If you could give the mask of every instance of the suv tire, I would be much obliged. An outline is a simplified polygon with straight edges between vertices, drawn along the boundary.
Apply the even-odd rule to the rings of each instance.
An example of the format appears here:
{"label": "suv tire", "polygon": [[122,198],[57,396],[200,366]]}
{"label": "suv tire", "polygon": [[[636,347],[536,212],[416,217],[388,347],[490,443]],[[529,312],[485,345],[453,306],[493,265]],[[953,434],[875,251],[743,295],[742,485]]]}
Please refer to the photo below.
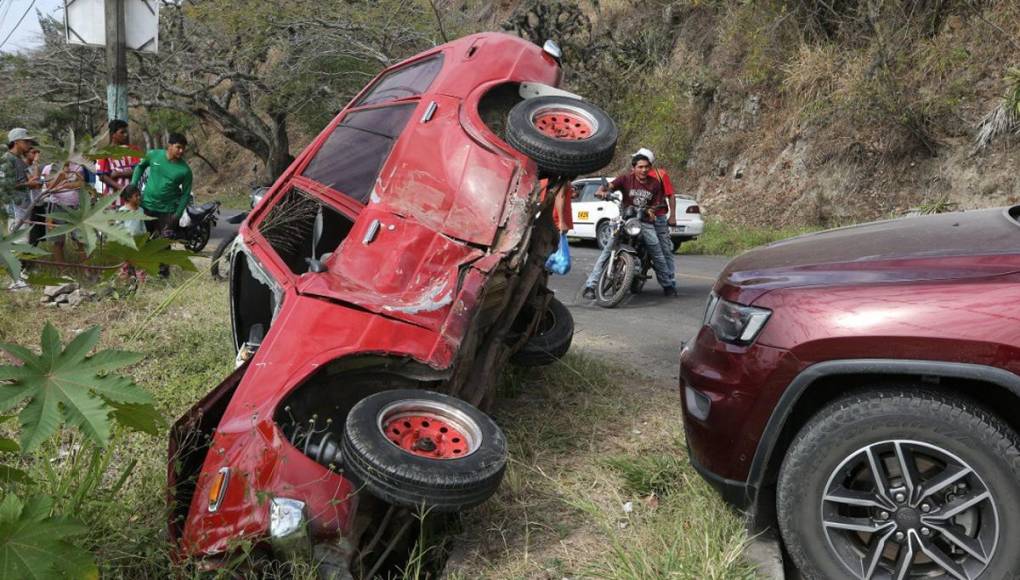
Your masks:
{"label": "suv tire", "polygon": [[[777,508],[779,524],[788,551],[807,578],[867,578],[877,574],[890,574],[899,563],[891,559],[907,553],[906,545],[929,564],[916,562],[909,572],[943,572],[936,578],[953,578],[944,566],[933,566],[930,554],[934,545],[954,562],[967,562],[972,574],[991,579],[1015,578],[1020,569],[1020,557],[1011,547],[1020,533],[1020,440],[1004,422],[973,403],[925,390],[882,390],[851,395],[829,404],[810,419],[793,440],[779,473]],[[989,558],[987,566],[958,546],[952,553],[950,536],[981,535],[983,556]],[[949,519],[939,520],[964,501],[985,495],[989,495]],[[882,499],[870,465],[878,465],[887,490]],[[963,473],[936,491],[925,491],[936,486],[938,475]],[[879,564],[868,574],[868,549],[878,553]],[[864,526],[873,532],[841,528],[845,525]],[[897,467],[905,463],[916,468],[909,479],[910,470]]]}
{"label": "suv tire", "polygon": [[505,436],[493,420],[471,404],[456,397],[421,389],[400,389],[380,392],[364,398],[353,407],[346,418],[342,444],[344,476],[389,504],[412,509],[423,507],[439,512],[453,512],[482,503],[496,491],[503,477],[507,459],[507,445]]}
{"label": "suv tire", "polygon": [[571,313],[567,307],[556,298],[552,298],[549,303],[537,330],[510,358],[510,362],[518,366],[527,367],[535,367],[551,364],[563,357],[568,351],[571,345],[574,331],[574,322]]}
{"label": "suv tire", "polygon": [[612,160],[618,136],[618,130],[612,118],[597,106],[582,100],[557,96],[544,96],[524,100],[513,107],[508,114],[506,133],[507,143],[534,160],[541,171],[552,174],[570,176],[592,173],[604,167]]}

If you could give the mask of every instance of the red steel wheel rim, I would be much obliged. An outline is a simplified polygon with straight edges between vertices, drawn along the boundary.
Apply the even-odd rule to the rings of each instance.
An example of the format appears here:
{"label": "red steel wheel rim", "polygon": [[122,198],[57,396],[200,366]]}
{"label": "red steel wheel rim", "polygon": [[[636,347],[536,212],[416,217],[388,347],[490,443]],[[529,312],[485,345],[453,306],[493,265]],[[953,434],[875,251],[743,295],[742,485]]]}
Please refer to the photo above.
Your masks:
{"label": "red steel wheel rim", "polygon": [[468,438],[455,426],[440,418],[429,415],[402,415],[387,422],[384,427],[387,438],[401,449],[413,454],[434,459],[453,459],[466,456],[469,452]]}
{"label": "red steel wheel rim", "polygon": [[550,137],[565,140],[583,140],[592,136],[596,129],[592,120],[573,111],[560,108],[541,110],[533,116],[533,124],[538,131]]}

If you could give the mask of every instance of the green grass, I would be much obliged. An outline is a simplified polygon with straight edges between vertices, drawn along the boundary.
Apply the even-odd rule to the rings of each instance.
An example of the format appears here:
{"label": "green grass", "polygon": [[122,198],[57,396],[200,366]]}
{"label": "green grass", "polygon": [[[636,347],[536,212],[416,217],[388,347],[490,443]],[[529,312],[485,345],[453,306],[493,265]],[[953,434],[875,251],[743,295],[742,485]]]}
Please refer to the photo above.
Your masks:
{"label": "green grass", "polygon": [[688,255],[712,255],[733,256],[756,247],[799,235],[821,230],[821,227],[803,226],[777,227],[779,228],[735,225],[718,220],[706,220],[704,233],[697,239],[683,243],[676,253]]}
{"label": "green grass", "polygon": [[[493,415],[507,434],[511,456],[504,482],[493,499],[463,514],[452,538],[439,538],[455,552],[450,571],[451,578],[588,577],[639,578],[745,578],[753,575],[752,567],[740,558],[746,536],[739,520],[686,463],[679,402],[673,389],[651,387],[631,369],[612,366],[584,354],[570,354],[560,363],[541,369],[506,369]],[[225,284],[213,282],[204,274],[193,283],[177,274],[168,282],[151,278],[136,293],[64,311],[40,305],[38,291],[19,293],[0,292],[0,341],[34,346],[47,319],[60,329],[64,339],[96,323],[104,328],[100,347],[137,351],[147,355],[129,374],[155,397],[168,425],[158,437],[118,431],[108,451],[96,452],[70,430],[54,440],[42,454],[16,462],[40,482],[41,491],[56,497],[58,509],[68,510],[90,528],[83,544],[97,556],[103,578],[196,577],[194,566],[174,566],[165,539],[166,436],[170,424],[233,369]],[[433,554],[430,540],[407,566],[404,577],[423,578],[425,561]],[[176,291],[181,295],[155,317],[150,316]],[[308,577],[306,567],[293,569],[293,577]],[[628,514],[621,507],[629,501],[636,507]]]}

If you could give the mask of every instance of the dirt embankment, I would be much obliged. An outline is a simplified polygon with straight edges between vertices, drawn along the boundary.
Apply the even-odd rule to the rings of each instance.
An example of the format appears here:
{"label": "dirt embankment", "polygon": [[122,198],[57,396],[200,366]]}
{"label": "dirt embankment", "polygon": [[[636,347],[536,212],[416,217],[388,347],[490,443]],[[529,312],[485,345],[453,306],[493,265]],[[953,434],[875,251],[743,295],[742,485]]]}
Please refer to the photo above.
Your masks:
{"label": "dirt embankment", "polygon": [[832,225],[879,218],[920,206],[967,209],[1011,204],[1020,201],[1020,138],[1002,136],[980,151],[975,151],[975,136],[986,114],[1001,104],[1008,86],[1007,69],[1020,65],[1020,49],[1012,39],[1020,37],[1020,15],[1016,3],[987,3],[979,10],[948,2],[944,11],[921,16],[893,11],[877,15],[841,14],[819,32],[803,14],[776,14],[760,6],[710,7],[704,4],[663,12],[671,19],[672,49],[650,83],[663,89],[648,96],[677,94],[679,104],[673,109],[686,134],[683,139],[658,144],[681,150],[670,159],[683,177],[683,191],[699,200],[709,215],[749,225]]}

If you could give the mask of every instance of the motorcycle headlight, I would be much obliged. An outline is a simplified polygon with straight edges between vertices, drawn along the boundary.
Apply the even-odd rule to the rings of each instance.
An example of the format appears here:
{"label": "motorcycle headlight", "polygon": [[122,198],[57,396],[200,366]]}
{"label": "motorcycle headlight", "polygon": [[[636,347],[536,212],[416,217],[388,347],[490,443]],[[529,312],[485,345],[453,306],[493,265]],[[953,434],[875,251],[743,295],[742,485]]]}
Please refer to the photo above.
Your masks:
{"label": "motorcycle headlight", "polygon": [[639,219],[633,218],[628,220],[625,224],[625,230],[628,235],[633,236],[638,236],[641,232],[641,225]]}
{"label": "motorcycle headlight", "polygon": [[737,304],[714,296],[709,303],[709,309],[706,313],[706,321],[718,340],[737,345],[747,345],[752,343],[763,328],[771,314],[770,310]]}

